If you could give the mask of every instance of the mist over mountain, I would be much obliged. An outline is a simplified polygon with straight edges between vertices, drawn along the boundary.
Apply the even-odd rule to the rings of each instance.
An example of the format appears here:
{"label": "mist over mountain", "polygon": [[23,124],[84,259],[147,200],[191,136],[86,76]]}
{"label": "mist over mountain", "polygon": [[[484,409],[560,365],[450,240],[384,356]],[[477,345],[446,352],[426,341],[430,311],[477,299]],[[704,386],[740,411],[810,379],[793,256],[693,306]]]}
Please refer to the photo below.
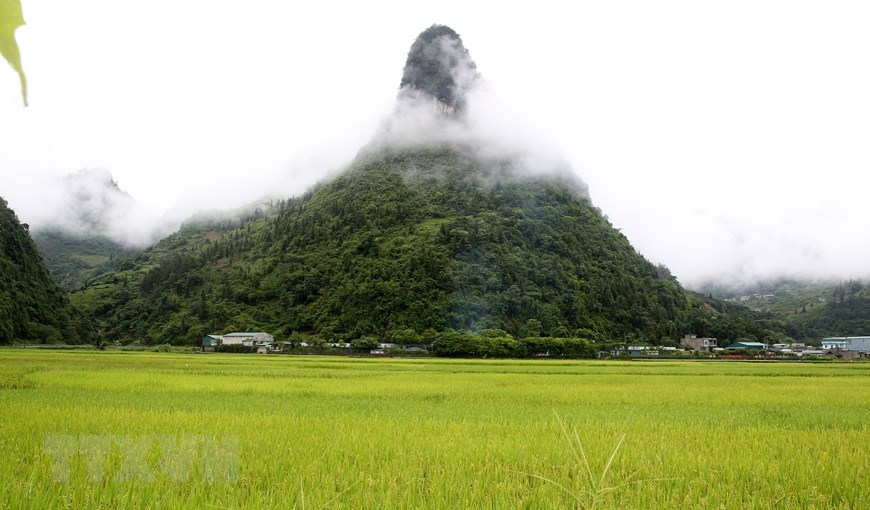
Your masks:
{"label": "mist over mountain", "polygon": [[[84,168],[108,168],[120,186],[160,215],[169,213],[178,223],[203,208],[238,207],[271,192],[274,198],[299,195],[312,185],[346,167],[393,108],[410,47],[433,13],[456,29],[480,73],[465,109],[487,110],[473,119],[496,143],[509,137],[518,145],[548,145],[560,150],[532,152],[536,156],[562,153],[589,186],[595,203],[647,259],[668,264],[682,284],[695,288],[712,277],[721,282],[779,277],[848,279],[869,277],[863,191],[870,186],[870,153],[863,142],[870,137],[870,74],[859,63],[870,42],[864,3],[850,2],[836,9],[820,9],[804,3],[785,14],[780,5],[743,3],[724,10],[712,3],[690,9],[637,6],[643,14],[620,3],[540,6],[515,4],[493,11],[489,6],[458,4],[389,10],[389,17],[361,4],[336,16],[332,4],[311,5],[304,18],[293,5],[271,2],[240,10],[229,3],[212,5],[207,21],[192,3],[174,9],[171,17],[145,13],[122,5],[110,13],[95,3],[60,11],[53,7],[30,8],[31,51],[42,52],[28,64],[39,67],[46,96],[25,110],[9,92],[0,155],[3,194],[23,221],[38,227],[34,217],[54,199],[44,193],[47,177]],[[227,38],[227,25],[244,31]],[[89,80],[68,79],[78,72]]]}
{"label": "mist over mountain", "polygon": [[683,333],[722,333],[722,339],[773,334],[743,319],[736,319],[687,296],[675,279],[642,258],[591,202],[586,188],[554,150],[518,129],[492,121],[503,118],[455,31],[435,25],[424,31],[411,47],[393,112],[345,171],[299,197],[272,202],[235,221],[201,220],[187,223],[181,230],[141,253],[115,262],[115,270],[95,278],[86,288],[73,294],[74,301],[98,319],[108,340],[195,343],[206,333],[233,330],[264,330],[280,336],[306,335],[329,340],[352,340],[364,337],[431,341],[434,335],[454,331],[495,331],[520,337],[576,335],[590,340],[671,341]]}
{"label": "mist over mountain", "polygon": [[39,191],[39,207],[29,207],[30,222],[35,232],[52,232],[64,234],[77,238],[103,238],[124,247],[144,247],[172,231],[177,225],[163,222],[161,218],[141,205],[129,194],[120,188],[109,171],[102,169],[83,169],[76,173],[57,178]]}
{"label": "mist over mountain", "polygon": [[503,179],[526,179],[544,176],[558,179],[578,193],[588,197],[588,187],[572,168],[559,149],[537,132],[527,126],[521,114],[512,110],[490,87],[455,31],[443,25],[433,25],[421,33],[412,45],[407,58],[393,112],[381,124],[370,141],[359,151],[359,156],[422,149],[440,150],[447,147],[481,163],[488,170],[475,177],[490,185]]}
{"label": "mist over mountain", "polygon": [[472,60],[459,35],[450,28],[442,25],[433,25],[421,33],[412,45],[405,65],[400,85],[403,94],[411,96],[419,93],[433,99],[433,108],[450,115],[463,112],[466,102],[466,96],[474,85],[479,76],[476,70],[476,65]]}
{"label": "mist over mountain", "polygon": [[120,187],[108,171],[100,169],[85,169],[76,173],[57,178],[39,192],[39,207],[31,210],[33,224],[32,235],[52,275],[65,290],[71,291],[81,287],[92,277],[108,268],[108,263],[116,257],[148,245],[177,228],[177,224],[166,221],[151,213]]}

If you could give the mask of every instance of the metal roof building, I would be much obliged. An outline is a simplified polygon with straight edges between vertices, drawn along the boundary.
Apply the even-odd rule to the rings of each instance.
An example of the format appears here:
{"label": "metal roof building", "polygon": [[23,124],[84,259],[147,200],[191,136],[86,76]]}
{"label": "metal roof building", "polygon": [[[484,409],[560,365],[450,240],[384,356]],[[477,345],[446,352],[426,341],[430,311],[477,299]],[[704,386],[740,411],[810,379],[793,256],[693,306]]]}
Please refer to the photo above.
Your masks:
{"label": "metal roof building", "polygon": [[842,350],[855,351],[870,353],[870,336],[855,336],[851,337],[830,337],[822,339],[822,346],[829,348],[838,348]]}
{"label": "metal roof building", "polygon": [[766,350],[765,344],[758,342],[741,341],[739,342],[735,342],[726,348],[729,350],[743,349],[748,350],[758,350],[762,351]]}

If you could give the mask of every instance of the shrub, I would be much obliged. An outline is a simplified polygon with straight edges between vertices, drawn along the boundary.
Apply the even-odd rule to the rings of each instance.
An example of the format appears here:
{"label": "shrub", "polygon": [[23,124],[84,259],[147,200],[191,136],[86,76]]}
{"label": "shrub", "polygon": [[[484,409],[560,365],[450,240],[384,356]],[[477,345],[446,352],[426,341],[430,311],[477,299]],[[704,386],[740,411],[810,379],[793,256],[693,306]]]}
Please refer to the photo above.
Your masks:
{"label": "shrub", "polygon": [[380,347],[380,342],[375,338],[370,336],[366,336],[361,338],[351,341],[351,347],[359,349],[372,349]]}

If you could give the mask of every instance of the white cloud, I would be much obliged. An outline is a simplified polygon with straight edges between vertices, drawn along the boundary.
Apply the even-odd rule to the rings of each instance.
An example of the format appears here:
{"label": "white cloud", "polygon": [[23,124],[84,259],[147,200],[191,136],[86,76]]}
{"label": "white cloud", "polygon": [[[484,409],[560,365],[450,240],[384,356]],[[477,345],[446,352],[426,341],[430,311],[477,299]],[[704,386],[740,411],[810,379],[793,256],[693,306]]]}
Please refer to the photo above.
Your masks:
{"label": "white cloud", "polygon": [[36,217],[42,200],[38,192],[47,180],[85,168],[107,168],[123,188],[153,211],[179,216],[218,203],[233,208],[267,191],[297,193],[352,157],[391,112],[407,50],[419,32],[433,23],[446,23],[458,32],[502,104],[481,105],[478,127],[498,140],[519,140],[545,154],[563,154],[589,186],[593,201],[648,259],[667,264],[684,283],[696,283],[711,275],[731,279],[782,273],[868,277],[864,192],[870,186],[870,95],[870,70],[864,63],[870,42],[870,7],[863,2],[804,3],[739,1],[713,5],[690,1],[502,4],[497,9],[450,0],[426,7],[397,2],[294,4],[154,0],[145,7],[110,0],[52,1],[24,2],[26,25],[17,32],[30,87],[30,109],[22,109],[15,73],[0,68],[0,191],[26,222]]}

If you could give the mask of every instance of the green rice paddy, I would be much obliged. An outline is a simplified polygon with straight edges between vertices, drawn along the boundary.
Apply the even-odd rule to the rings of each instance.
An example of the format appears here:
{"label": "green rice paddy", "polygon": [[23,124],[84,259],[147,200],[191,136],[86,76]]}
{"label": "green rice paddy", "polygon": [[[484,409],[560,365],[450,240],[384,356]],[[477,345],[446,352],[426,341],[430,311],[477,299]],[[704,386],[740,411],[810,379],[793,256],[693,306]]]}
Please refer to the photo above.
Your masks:
{"label": "green rice paddy", "polygon": [[710,508],[857,509],[870,507],[870,363],[772,363],[689,361],[628,362],[532,360],[365,359],[263,355],[48,351],[4,349],[0,356],[0,508],[431,508]]}

